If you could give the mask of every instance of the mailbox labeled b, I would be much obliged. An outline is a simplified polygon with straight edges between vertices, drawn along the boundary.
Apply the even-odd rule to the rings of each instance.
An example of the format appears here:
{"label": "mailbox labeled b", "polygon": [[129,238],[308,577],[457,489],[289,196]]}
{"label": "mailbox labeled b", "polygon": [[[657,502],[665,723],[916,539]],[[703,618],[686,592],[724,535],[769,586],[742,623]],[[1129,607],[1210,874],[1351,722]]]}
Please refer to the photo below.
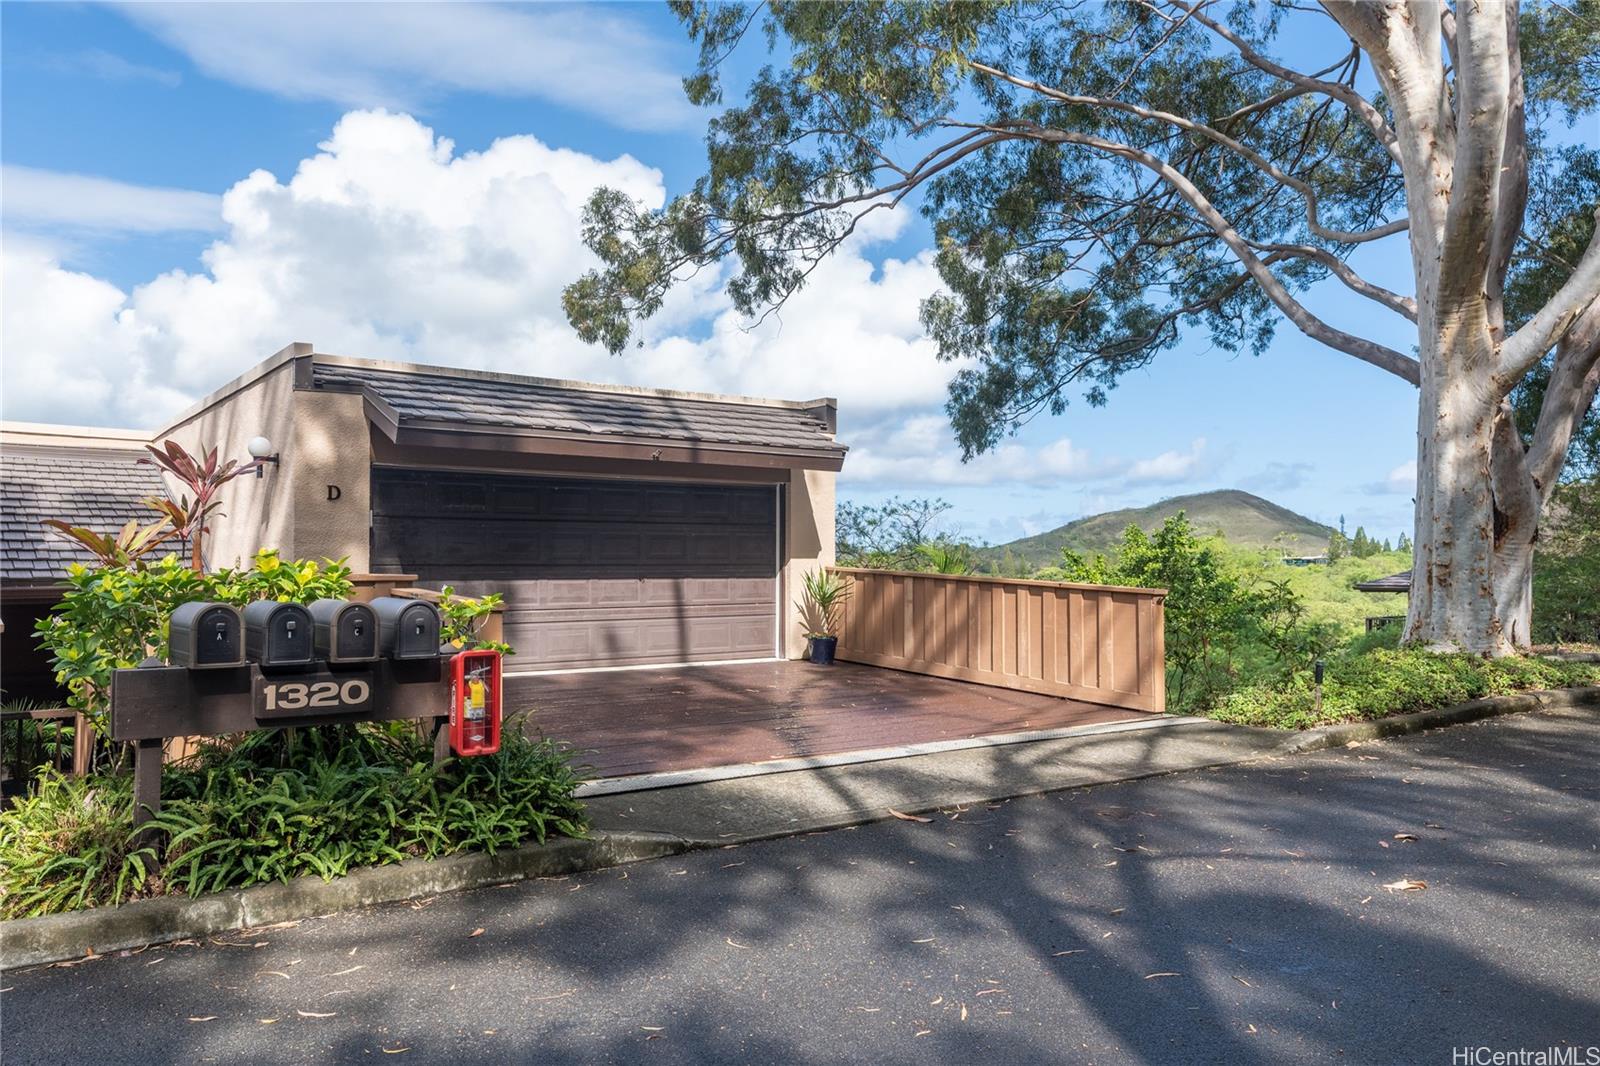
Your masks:
{"label": "mailbox labeled b", "polygon": [[315,661],[314,622],[308,609],[301,604],[262,600],[249,604],[243,611],[246,657],[264,668],[307,666]]}
{"label": "mailbox labeled b", "polygon": [[491,650],[470,650],[457,653],[452,660],[449,736],[452,750],[459,756],[487,755],[497,752],[500,746],[502,711],[502,670],[501,653]]}

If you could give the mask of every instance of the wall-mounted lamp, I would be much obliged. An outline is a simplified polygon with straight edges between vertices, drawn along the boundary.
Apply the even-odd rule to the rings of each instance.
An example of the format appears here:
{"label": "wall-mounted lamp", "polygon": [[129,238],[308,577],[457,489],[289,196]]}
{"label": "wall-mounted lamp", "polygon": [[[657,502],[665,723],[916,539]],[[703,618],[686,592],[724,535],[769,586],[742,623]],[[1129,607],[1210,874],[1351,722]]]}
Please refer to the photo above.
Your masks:
{"label": "wall-mounted lamp", "polygon": [[247,443],[247,450],[252,459],[257,461],[256,474],[258,479],[263,477],[265,464],[280,465],[280,454],[274,450],[272,443],[265,436],[256,436]]}

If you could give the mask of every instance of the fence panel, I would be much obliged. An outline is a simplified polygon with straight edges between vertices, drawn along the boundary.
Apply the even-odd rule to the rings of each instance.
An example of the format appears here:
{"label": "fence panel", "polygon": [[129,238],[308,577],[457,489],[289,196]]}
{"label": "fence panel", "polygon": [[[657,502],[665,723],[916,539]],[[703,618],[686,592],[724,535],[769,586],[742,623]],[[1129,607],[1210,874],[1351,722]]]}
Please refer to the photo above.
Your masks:
{"label": "fence panel", "polygon": [[836,656],[843,660],[1146,711],[1164,712],[1164,590],[850,568],[833,569],[851,583]]}

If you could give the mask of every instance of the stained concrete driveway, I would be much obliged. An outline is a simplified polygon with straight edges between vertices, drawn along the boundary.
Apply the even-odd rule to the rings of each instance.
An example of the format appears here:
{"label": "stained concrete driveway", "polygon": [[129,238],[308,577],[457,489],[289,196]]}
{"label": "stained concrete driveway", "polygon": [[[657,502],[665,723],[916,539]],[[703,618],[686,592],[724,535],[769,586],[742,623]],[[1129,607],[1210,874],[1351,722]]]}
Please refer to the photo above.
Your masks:
{"label": "stained concrete driveway", "polygon": [[1536,1048],[1600,1045],[1600,715],[1576,710],[1521,715],[1395,741],[948,811],[925,823],[897,820],[361,912],[75,965],[5,974],[0,1004],[0,1052],[6,1064],[57,1062],[873,1062],[1451,1063],[1453,1047]]}

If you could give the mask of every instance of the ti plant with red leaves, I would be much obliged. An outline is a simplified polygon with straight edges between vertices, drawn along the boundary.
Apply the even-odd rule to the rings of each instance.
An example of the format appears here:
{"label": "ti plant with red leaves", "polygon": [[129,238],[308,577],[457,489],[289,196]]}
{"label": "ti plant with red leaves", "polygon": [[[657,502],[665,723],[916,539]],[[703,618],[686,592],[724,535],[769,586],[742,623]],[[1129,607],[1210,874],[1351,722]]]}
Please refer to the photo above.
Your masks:
{"label": "ti plant with red leaves", "polygon": [[189,543],[191,555],[191,567],[197,573],[203,572],[203,537],[208,531],[211,517],[222,517],[218,492],[230,481],[259,467],[263,461],[253,460],[242,463],[232,459],[220,462],[218,449],[214,446],[197,459],[175,441],[169,439],[160,447],[146,445],[151,456],[137,460],[142,464],[155,466],[174,478],[189,491],[177,499],[152,497],[143,502],[163,515],[173,535]]}
{"label": "ti plant with red leaves", "polygon": [[163,519],[142,527],[132,518],[115,534],[101,534],[87,528],[73,526],[67,522],[55,519],[45,520],[42,524],[54,530],[64,537],[75,542],[93,554],[102,566],[127,566],[175,536],[169,519]]}

